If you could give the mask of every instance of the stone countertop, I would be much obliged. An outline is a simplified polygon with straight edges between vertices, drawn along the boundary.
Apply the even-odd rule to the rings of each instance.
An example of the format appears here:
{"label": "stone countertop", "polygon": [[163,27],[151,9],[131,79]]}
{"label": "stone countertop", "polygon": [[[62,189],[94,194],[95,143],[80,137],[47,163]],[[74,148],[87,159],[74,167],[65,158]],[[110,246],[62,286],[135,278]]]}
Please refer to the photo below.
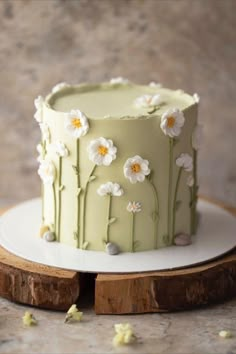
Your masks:
{"label": "stone countertop", "polygon": [[[64,324],[65,313],[47,311],[14,304],[4,299],[0,299],[0,353],[8,354],[47,353],[138,353],[147,354],[151,353],[182,354],[231,354],[236,353],[236,332],[235,328],[236,318],[236,300],[230,301],[224,304],[186,312],[155,314],[111,316],[101,315],[95,315],[91,306],[87,305],[80,308],[84,313],[83,322]],[[134,345],[115,348],[111,345],[114,334],[114,323],[129,322],[133,327],[139,341]],[[25,328],[22,323],[22,316],[26,310],[32,311],[38,321],[38,326]],[[234,336],[228,339],[219,338],[218,332],[225,329],[231,330]]]}

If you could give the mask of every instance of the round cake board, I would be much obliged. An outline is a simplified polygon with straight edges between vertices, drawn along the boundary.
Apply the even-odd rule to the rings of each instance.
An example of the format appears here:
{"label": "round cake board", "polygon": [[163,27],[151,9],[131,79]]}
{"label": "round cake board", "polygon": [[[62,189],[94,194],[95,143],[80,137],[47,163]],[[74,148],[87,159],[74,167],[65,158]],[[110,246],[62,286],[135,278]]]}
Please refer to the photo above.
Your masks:
{"label": "round cake board", "polygon": [[[179,269],[164,271],[143,272],[126,274],[97,274],[95,285],[95,310],[97,314],[113,314],[158,312],[189,309],[199,306],[221,302],[236,295],[236,254],[233,250],[231,253],[201,265]],[[66,270],[37,263],[22,258],[11,253],[0,246],[0,295],[10,300],[43,308],[58,310],[67,310],[71,304],[76,302],[79,296],[79,305],[85,282],[91,284],[91,274],[83,274],[70,270]],[[228,227],[227,222],[221,235],[223,239],[227,233]],[[19,224],[12,220],[15,225],[15,234],[17,237]],[[215,218],[215,209],[211,209],[212,218]],[[31,205],[38,202],[36,200],[25,203]],[[13,209],[4,216],[2,220],[13,211],[21,206]],[[30,221],[29,217],[25,216],[22,221]],[[236,214],[236,209],[231,209],[232,213]],[[202,213],[201,205],[199,202],[199,208]],[[226,212],[227,216],[232,216]]]}
{"label": "round cake board", "polygon": [[221,256],[233,249],[236,245],[236,239],[235,235],[236,225],[236,218],[226,211],[218,206],[201,199],[198,204],[198,211],[200,214],[200,221],[197,234],[193,238],[192,244],[186,247],[180,246],[174,246],[151,251],[130,253],[121,253],[115,256],[111,256],[103,252],[76,249],[61,243],[53,242],[50,243],[37,236],[41,225],[41,204],[40,199],[34,199],[23,203],[7,211],[1,218],[0,244],[8,251],[18,256],[31,261],[49,266],[80,272],[105,273],[126,273],[160,271],[172,269],[177,269],[192,266],[206,262]]}

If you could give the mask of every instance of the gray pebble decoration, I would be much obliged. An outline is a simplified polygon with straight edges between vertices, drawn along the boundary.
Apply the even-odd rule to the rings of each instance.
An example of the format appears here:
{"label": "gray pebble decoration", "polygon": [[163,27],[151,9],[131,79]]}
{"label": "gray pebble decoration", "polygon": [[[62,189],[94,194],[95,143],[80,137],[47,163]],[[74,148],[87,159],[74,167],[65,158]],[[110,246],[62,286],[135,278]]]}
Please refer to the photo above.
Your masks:
{"label": "gray pebble decoration", "polygon": [[55,234],[53,232],[49,231],[48,231],[44,233],[43,238],[44,240],[48,242],[52,242],[55,241]]}
{"label": "gray pebble decoration", "polygon": [[107,243],[105,249],[106,249],[106,253],[110,255],[116,255],[120,253],[119,247],[114,243]]}
{"label": "gray pebble decoration", "polygon": [[183,233],[181,233],[176,236],[175,235],[174,243],[175,245],[180,246],[186,246],[191,244],[192,243],[191,238],[191,236],[187,234]]}

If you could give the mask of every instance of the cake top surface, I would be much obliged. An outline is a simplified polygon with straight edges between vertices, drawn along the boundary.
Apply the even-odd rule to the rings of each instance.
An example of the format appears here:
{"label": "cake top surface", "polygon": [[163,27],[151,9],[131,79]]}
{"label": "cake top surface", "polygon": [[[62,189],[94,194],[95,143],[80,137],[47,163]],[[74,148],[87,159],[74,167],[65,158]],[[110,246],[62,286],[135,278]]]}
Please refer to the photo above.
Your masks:
{"label": "cake top surface", "polygon": [[[95,84],[67,85],[47,96],[46,101],[47,105],[53,110],[61,112],[68,112],[74,109],[79,109],[92,119],[115,118],[121,119],[127,117],[134,117],[147,116],[147,113],[154,111],[151,115],[161,115],[170,108],[177,108],[183,111],[195,103],[194,97],[179,90],[171,90],[157,86],[129,84],[116,84],[104,83],[102,84]],[[155,110],[155,104],[147,106],[145,100],[153,99],[154,95],[159,101],[157,110]],[[146,99],[142,99],[146,94]]]}

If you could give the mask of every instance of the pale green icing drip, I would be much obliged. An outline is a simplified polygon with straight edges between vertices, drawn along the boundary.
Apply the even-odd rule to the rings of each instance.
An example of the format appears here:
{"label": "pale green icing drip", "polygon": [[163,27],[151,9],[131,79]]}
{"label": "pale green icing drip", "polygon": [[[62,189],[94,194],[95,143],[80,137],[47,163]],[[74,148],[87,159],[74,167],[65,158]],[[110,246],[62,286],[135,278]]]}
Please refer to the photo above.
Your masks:
{"label": "pale green icing drip", "polygon": [[[65,88],[57,93],[49,95],[46,100],[47,105],[53,109],[60,112],[67,112],[73,109],[79,109],[92,119],[120,119],[124,118],[126,119],[147,116],[151,110],[153,115],[158,109],[158,114],[160,115],[171,107],[176,107],[182,110],[186,109],[190,105],[195,103],[192,96],[186,94],[178,91],[173,91],[163,88],[157,88],[146,86],[132,84],[126,85],[117,85],[102,84],[98,85],[82,85]],[[153,95],[157,93],[160,94],[162,101],[160,105],[153,108],[137,108],[133,105],[136,98],[145,94]]]}
{"label": "pale green icing drip", "polygon": [[178,175],[175,188],[173,204],[172,211],[173,218],[172,223],[171,241],[171,245],[172,243],[173,245],[174,241],[176,226],[176,221],[177,203],[177,197],[180,181],[181,176],[183,169],[183,167],[180,167],[178,171]]}

